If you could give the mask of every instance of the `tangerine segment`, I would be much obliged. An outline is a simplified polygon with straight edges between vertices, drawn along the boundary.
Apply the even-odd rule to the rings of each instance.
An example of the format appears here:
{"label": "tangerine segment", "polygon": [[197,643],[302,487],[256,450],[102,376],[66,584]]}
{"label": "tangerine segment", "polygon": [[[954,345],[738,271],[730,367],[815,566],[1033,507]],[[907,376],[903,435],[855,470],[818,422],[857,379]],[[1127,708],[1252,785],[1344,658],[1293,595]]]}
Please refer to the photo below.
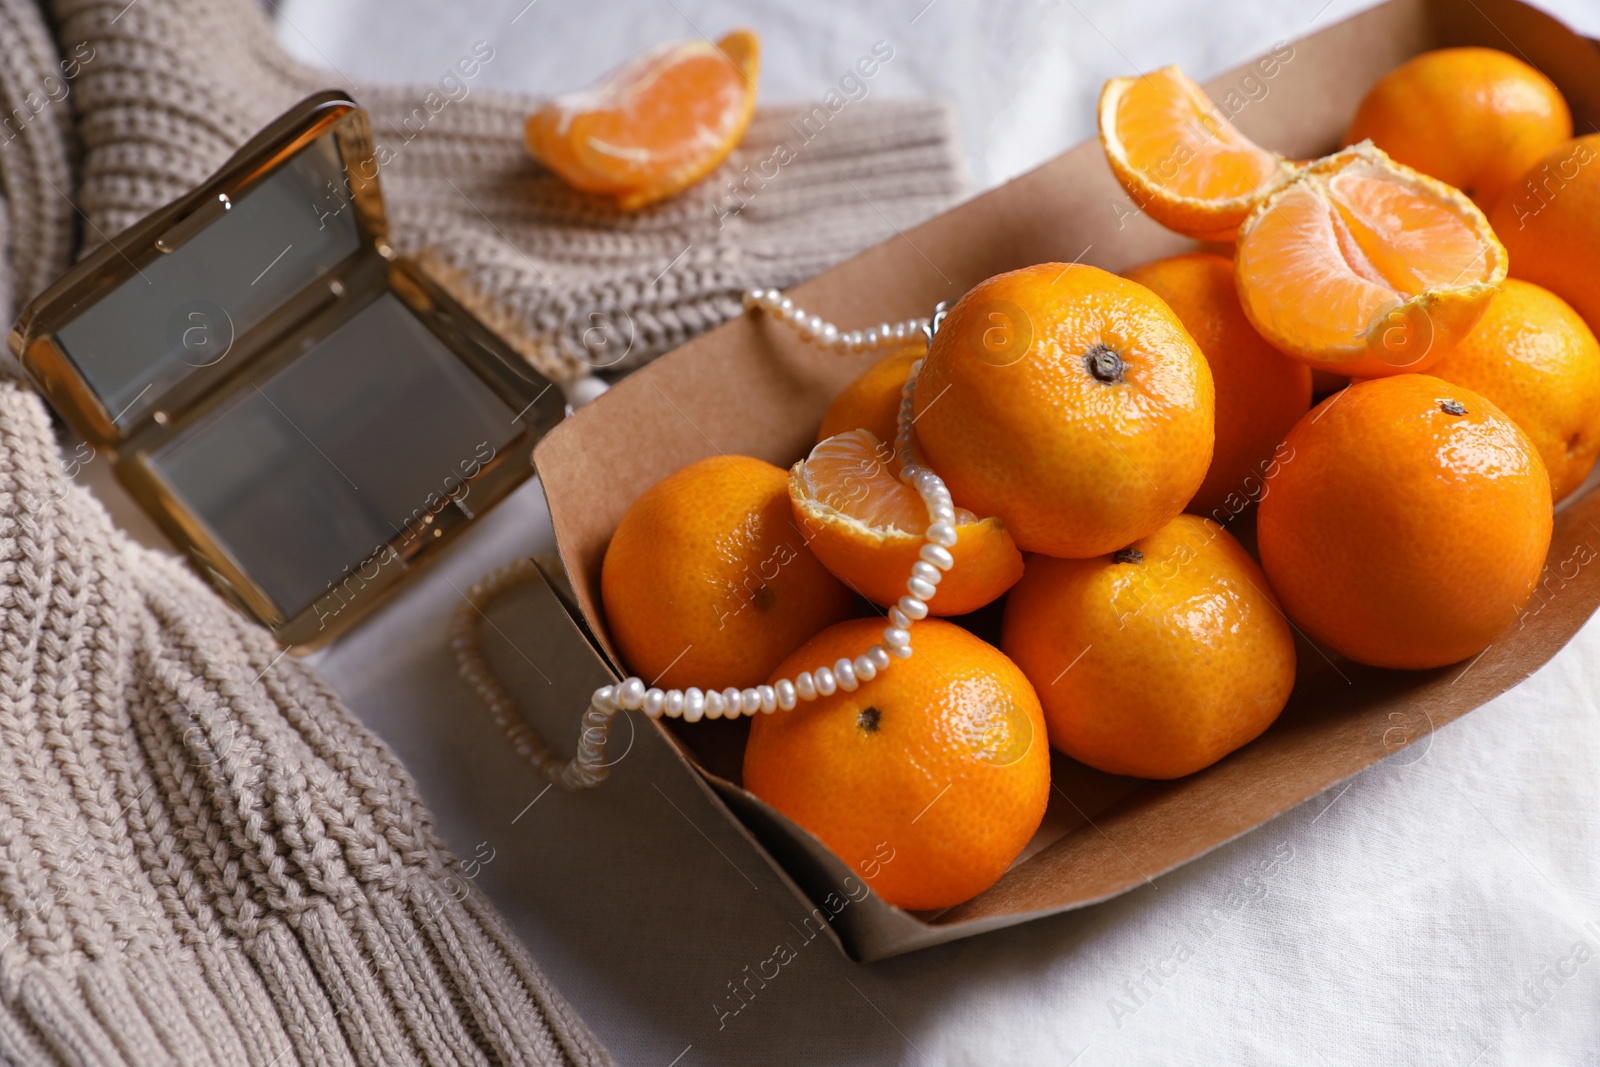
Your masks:
{"label": "tangerine segment", "polygon": [[722,162],[742,137],[753,113],[759,69],[759,39],[754,33],[740,29],[714,44],[705,40],[668,43],[636,57],[594,87],[549,101],[528,119],[524,136],[531,154],[579,190],[613,196],[624,210],[633,210],[672,195],[695,183]]}
{"label": "tangerine segment", "polygon": [[1474,326],[1506,277],[1508,256],[1480,210],[1461,192],[1393,162],[1380,150],[1365,142],[1318,161],[1262,203],[1240,228],[1235,269],[1241,304],[1255,328],[1272,344],[1315,368],[1345,375],[1376,377],[1425,369]]}
{"label": "tangerine segment", "polygon": [[[793,709],[754,717],[743,759],[743,786],[817,837],[882,899],[904,909],[938,909],[967,900],[997,881],[1037,831],[1050,793],[1050,758],[1042,710],[1031,683],[1002,652],[959,627],[938,619],[916,626],[913,657],[897,661],[851,692],[839,690]],[[844,621],[816,636],[780,666],[774,676],[788,678],[862,653],[880,639],[881,619]]]}
{"label": "tangerine segment", "polygon": [[[906,583],[918,558],[929,517],[920,496],[892,472],[893,450],[867,430],[853,430],[824,440],[790,471],[789,490],[794,514],[813,554],[837,577],[878,605],[888,607],[907,594]],[[980,519],[967,509],[956,509],[957,543],[949,549],[955,563],[936,587],[936,595],[927,602],[932,615],[948,616],[969,613],[997,599],[1023,575],[1023,557],[999,518]]]}
{"label": "tangerine segment", "polygon": [[1172,230],[1200,240],[1230,241],[1241,223],[1265,194],[1291,177],[1296,169],[1286,159],[1255,144],[1232,125],[1199,86],[1173,65],[1139,77],[1109,79],[1102,91],[1099,107],[1100,138],[1112,170],[1128,194],[1158,222]]}
{"label": "tangerine segment", "polygon": [[690,465],[651,486],[626,510],[609,544],[602,564],[601,589],[608,627],[628,670],[663,688],[750,686],[760,685],[778,662],[821,629],[848,616],[854,598],[811,554],[793,523],[784,470],[748,456],[712,456]]}
{"label": "tangerine segment", "polygon": [[1553,531],[1549,475],[1531,439],[1506,415],[1478,393],[1426,375],[1396,375],[1354,384],[1323,402],[1297,424],[1285,441],[1290,457],[1280,464],[1259,507],[1257,534],[1261,563],[1287,613],[1308,635],[1358,662],[1387,668],[1426,669],[1465,660],[1481,651],[1516,618],[1537,585]]}

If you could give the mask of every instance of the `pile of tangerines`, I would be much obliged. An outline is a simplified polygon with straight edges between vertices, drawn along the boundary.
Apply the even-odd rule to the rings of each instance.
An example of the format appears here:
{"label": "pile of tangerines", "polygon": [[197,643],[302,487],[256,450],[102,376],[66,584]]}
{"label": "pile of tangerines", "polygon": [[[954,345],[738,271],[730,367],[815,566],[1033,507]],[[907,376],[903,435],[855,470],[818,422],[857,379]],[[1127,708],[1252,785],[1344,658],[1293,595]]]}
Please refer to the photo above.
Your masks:
{"label": "pile of tangerines", "polygon": [[1584,482],[1600,448],[1600,349],[1589,324],[1600,319],[1600,134],[1574,140],[1568,106],[1544,75],[1500,51],[1455,48],[1420,56],[1379,81],[1359,107],[1343,150],[1313,162],[1291,162],[1249,141],[1176,68],[1107,83],[1100,106],[1101,143],[1121,185],[1152,218],[1205,246],[1116,275],[1088,265],[1041,264],[985,280],[954,305],[932,341],[888,354],[834,400],[811,453],[787,472],[754,458],[714,456],[651,487],[625,514],[603,560],[603,599],[610,631],[629,668],[658,687],[750,687],[867,650],[903,593],[928,517],[918,495],[899,480],[893,448],[902,384],[916,359],[914,434],[958,506],[953,560],[915,631],[913,656],[846,690],[750,720],[743,785],[817,837],[850,866],[872,864],[874,891],[902,908],[940,909],[976,895],[1000,877],[1038,829],[1050,789],[1050,747],[1105,772],[1156,779],[1192,774],[1253,740],[1277,718],[1296,682],[1296,632],[1320,652],[1383,668],[1432,669],[1478,655],[1513,621],[1537,584],[1552,535],[1552,504]]}

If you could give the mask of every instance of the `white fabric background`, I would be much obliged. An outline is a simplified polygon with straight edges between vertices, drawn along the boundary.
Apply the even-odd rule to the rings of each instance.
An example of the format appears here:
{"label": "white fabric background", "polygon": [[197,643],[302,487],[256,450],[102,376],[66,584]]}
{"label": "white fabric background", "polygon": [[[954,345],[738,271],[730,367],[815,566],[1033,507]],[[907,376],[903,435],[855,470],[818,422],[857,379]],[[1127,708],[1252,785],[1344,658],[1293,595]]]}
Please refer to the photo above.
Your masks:
{"label": "white fabric background", "polygon": [[[531,483],[381,616],[317,658],[355,710],[401,752],[461,855],[488,857],[477,877],[565,993],[624,1065],[784,1063],[987,1064],[1600,1064],[1600,730],[1596,726],[1600,623],[1593,623],[1533,680],[1416,747],[1200,861],[1106,905],[867,967],[848,963],[823,941],[805,944],[792,927],[805,914],[644,730],[605,786],[581,797],[549,792],[511,757],[453,673],[443,623],[465,586],[497,564],[553,545],[540,491]],[[815,100],[877,39],[892,41],[897,56],[871,85],[873,94],[943,96],[958,102],[971,174],[979,188],[1015,175],[1093,132],[1092,104],[1105,77],[1173,62],[1204,78],[1363,6],[1354,0],[1142,0],[1124,3],[945,0],[776,2],[500,0],[285,0],[278,12],[281,40],[298,55],[354,80],[434,80],[478,39],[497,49],[480,85],[545,92],[570,89],[653,42],[750,24],[763,34],[763,99]],[[491,652],[557,745],[570,746],[575,708],[539,707],[541,650],[519,636],[515,604],[497,613]],[[729,989],[785,940],[799,955],[739,1014],[718,1018]],[[1596,0],[1547,0],[1547,6],[1592,35],[1600,35]]]}

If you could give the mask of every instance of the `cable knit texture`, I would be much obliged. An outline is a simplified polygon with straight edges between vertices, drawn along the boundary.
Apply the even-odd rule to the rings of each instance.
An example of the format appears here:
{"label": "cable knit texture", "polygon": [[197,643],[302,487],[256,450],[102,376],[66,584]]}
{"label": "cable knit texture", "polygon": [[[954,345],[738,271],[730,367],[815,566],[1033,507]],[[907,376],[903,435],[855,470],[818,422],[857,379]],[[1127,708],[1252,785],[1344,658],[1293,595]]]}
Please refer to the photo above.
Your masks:
{"label": "cable knit texture", "polygon": [[936,102],[870,102],[761,108],[738,148],[718,172],[687,192],[639,213],[624,214],[600,199],[576,192],[531,161],[520,137],[530,101],[473,88],[465,79],[451,101],[437,85],[406,88],[343,84],[339,75],[309,69],[288,59],[248,0],[142,0],[125,8],[99,0],[56,0],[63,53],[93,47],[73,90],[86,157],[79,202],[94,224],[87,241],[93,245],[194,186],[221,164],[233,148],[297,100],[321,88],[351,91],[371,117],[393,240],[399,251],[416,256],[463,302],[500,333],[537,369],[555,379],[632,367],[741,312],[740,293],[753,285],[786,287],[945,208],[963,187],[947,106]]}
{"label": "cable knit texture", "polygon": [[[0,1063],[84,1065],[609,1064],[607,1054],[541,973],[439,840],[404,768],[313,673],[223,603],[181,563],[131,543],[71,475],[43,406],[6,361],[0,380]],[[426,91],[354,87],[394,155],[382,171],[396,245],[427,260],[463,300],[506,333],[533,365],[558,379],[651,356],[735,312],[737,291],[751,284],[787,284],[945,204],[959,187],[942,109],[921,105],[850,105],[806,143],[795,112],[762,111],[737,157],[711,184],[631,218],[569,191],[526,159],[518,137],[527,102],[475,92],[432,113]],[[75,247],[92,247],[209,174],[241,142],[300,96],[337,80],[288,60],[249,0],[57,0],[49,19],[25,0],[0,0],[0,180],[8,210],[0,213],[0,301],[10,314],[64,269]],[[724,184],[784,141],[799,153],[741,209]],[[563,331],[595,311],[630,344],[594,352],[563,341]]]}

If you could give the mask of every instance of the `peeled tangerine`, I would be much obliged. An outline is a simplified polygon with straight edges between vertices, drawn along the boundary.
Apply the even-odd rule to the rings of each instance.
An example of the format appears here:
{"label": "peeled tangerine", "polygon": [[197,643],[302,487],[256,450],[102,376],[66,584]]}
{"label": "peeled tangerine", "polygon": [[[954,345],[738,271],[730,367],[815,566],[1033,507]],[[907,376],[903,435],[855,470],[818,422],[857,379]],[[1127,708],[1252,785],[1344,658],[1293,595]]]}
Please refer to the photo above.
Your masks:
{"label": "peeled tangerine", "polygon": [[1280,465],[1258,510],[1258,543],[1262,564],[1289,615],[1310,637],[1359,662],[1388,668],[1423,669],[1454,663],[1483,651],[1516,617],[1534,590],[1545,561],[1552,532],[1551,483],[1534,444],[1512,420],[1479,394],[1427,375],[1400,375],[1357,383],[1327,399],[1297,424],[1285,442],[1294,458]]}
{"label": "peeled tangerine", "polygon": [[[813,554],[841,581],[875,603],[886,608],[907,595],[907,582],[926,549],[923,534],[930,520],[921,496],[891,472],[892,449],[867,430],[854,430],[825,439],[790,471],[789,490],[795,517]],[[965,509],[956,509],[956,543],[948,549],[954,565],[946,572],[924,570],[927,577],[939,577],[934,596],[926,601],[930,614],[946,616],[964,614],[996,600],[1023,575],[1023,557],[999,518],[980,518]]]}
{"label": "peeled tangerine", "polygon": [[1343,375],[1373,377],[1425,370],[1472,329],[1507,276],[1507,255],[1481,210],[1463,193],[1390,160],[1382,151],[1364,142],[1316,162],[1266,199],[1240,227],[1236,252],[1236,278],[1244,311],[1258,331],[1273,345],[1317,369]]}
{"label": "peeled tangerine", "polygon": [[[889,904],[911,909],[940,909],[965,901],[997,881],[1035,834],[1044,815],[1050,791],[1050,758],[1039,701],[1027,678],[1003,653],[965,630],[941,620],[927,620],[913,630],[914,654],[849,690],[839,689],[783,713],[754,716],[743,758],[743,783],[751,792],[814,835]],[[858,655],[881,639],[882,620],[861,618],[826,629],[786,660],[773,676],[787,678]]]}
{"label": "peeled tangerine", "polygon": [[701,39],[667,44],[640,55],[591,88],[552,100],[528,118],[524,137],[530,153],[576,189],[612,196],[623,210],[633,210],[677,193],[705,176],[726,158],[744,134],[753,113],[759,69],[759,40],[753,32],[738,30],[713,43]]}
{"label": "peeled tangerine", "polygon": [[1114,554],[1076,561],[1030,556],[1025,576],[1007,599],[1001,647],[1022,668],[1041,696],[1051,744],[1076,760],[1110,773],[1168,780],[1200,770],[1257,737],[1278,717],[1294,686],[1296,658],[1292,633],[1261,570],[1232,536],[1211,520],[1183,514],[1153,534]]}
{"label": "peeled tangerine", "polygon": [[1199,488],[1211,462],[1214,438],[1214,385],[1205,358],[1174,312],[1146,287],[1087,265],[1047,263],[993,277],[973,288],[951,309],[932,342],[915,386],[915,428],[929,465],[943,477],[957,505],[981,515],[999,516],[1021,550],[1084,559],[1114,551],[1159,529],[1184,509]]}

